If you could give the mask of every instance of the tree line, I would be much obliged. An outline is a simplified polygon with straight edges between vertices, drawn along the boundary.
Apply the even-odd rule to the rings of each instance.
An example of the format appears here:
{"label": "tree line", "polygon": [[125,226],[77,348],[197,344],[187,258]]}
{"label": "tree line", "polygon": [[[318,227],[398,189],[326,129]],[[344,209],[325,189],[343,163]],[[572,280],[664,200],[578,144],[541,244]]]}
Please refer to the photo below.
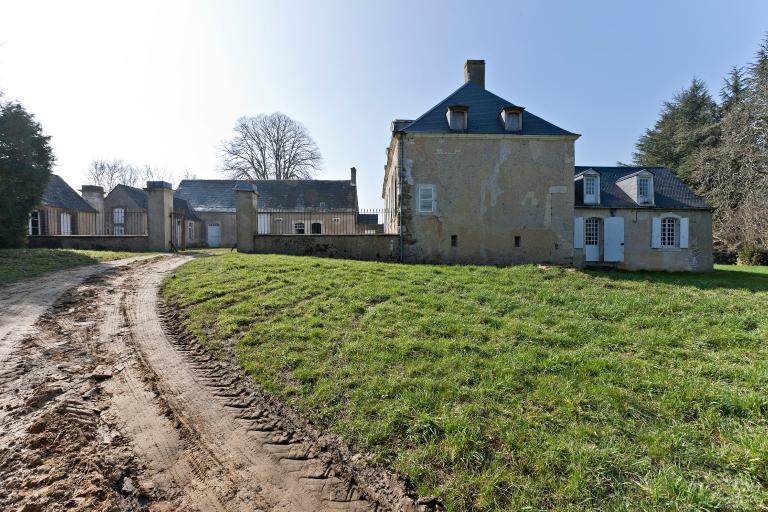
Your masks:
{"label": "tree line", "polygon": [[659,117],[654,126],[646,130],[637,142],[633,157],[635,165],[662,166],[669,168],[684,182],[708,201],[714,208],[713,227],[716,249],[726,253],[737,253],[746,261],[765,260],[768,249],[768,34],[759,46],[752,62],[742,67],[734,66],[724,79],[719,94],[719,102],[714,99],[703,81],[694,78],[689,86],[664,103]]}

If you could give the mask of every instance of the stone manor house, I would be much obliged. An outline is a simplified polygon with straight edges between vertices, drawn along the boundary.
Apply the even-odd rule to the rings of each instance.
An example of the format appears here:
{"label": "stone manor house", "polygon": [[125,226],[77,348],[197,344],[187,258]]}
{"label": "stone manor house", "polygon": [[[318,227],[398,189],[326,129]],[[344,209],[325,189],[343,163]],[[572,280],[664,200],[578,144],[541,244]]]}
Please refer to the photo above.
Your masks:
{"label": "stone manor house", "polygon": [[468,60],[464,68],[465,84],[415,120],[396,120],[392,123],[382,195],[387,206],[397,213],[386,226],[388,233],[399,233],[403,262],[506,264],[517,263],[546,263],[577,266],[596,265],[629,269],[707,271],[713,269],[711,207],[664,167],[575,166],[574,144],[579,135],[555,126],[525,109],[486,90],[484,60]]}

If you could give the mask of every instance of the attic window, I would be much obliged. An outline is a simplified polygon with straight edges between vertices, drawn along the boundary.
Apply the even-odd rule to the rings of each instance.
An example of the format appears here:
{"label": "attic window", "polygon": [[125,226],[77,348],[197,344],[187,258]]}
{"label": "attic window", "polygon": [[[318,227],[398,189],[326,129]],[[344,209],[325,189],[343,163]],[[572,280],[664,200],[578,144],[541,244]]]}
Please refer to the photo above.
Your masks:
{"label": "attic window", "polygon": [[638,179],[637,188],[638,204],[644,204],[648,205],[653,203],[652,198],[652,181],[650,177],[644,176],[640,176]]}
{"label": "attic window", "polygon": [[501,118],[505,131],[510,132],[518,132],[522,130],[522,108],[516,107],[505,107],[501,113]]}
{"label": "attic window", "polygon": [[600,190],[599,175],[593,171],[593,173],[585,174],[583,178],[583,200],[584,204],[599,204],[599,200],[600,196],[599,192]]}
{"label": "attic window", "polygon": [[466,130],[468,125],[468,107],[464,106],[452,106],[448,108],[447,119],[451,130],[459,131]]}

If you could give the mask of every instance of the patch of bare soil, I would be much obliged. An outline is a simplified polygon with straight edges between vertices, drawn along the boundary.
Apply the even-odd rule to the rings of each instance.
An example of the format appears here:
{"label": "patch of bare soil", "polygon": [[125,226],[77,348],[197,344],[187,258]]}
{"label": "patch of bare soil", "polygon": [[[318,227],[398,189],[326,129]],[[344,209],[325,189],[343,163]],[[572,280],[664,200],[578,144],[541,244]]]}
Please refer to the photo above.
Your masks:
{"label": "patch of bare soil", "polygon": [[[0,510],[53,510],[222,510],[437,510],[433,499],[418,500],[404,479],[356,454],[335,437],[316,431],[304,418],[254,387],[234,362],[215,359],[180,327],[178,313],[167,307],[159,314],[158,289],[167,274],[190,258],[170,257],[132,263],[91,279],[65,293],[36,323],[31,334],[11,344],[0,369]],[[0,318],[12,331],[14,319]]]}

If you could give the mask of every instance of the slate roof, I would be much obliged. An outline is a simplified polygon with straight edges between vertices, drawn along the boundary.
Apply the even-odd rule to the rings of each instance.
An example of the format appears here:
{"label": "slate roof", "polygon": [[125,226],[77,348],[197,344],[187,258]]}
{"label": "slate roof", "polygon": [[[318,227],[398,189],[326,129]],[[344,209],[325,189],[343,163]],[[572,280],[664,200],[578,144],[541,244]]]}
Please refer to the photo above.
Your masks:
{"label": "slate roof", "polygon": [[[625,166],[611,167],[575,166],[575,177],[590,169],[600,174],[600,204],[596,206],[583,204],[583,180],[576,181],[575,186],[576,200],[575,205],[579,207],[620,208],[624,207],[635,208],[633,207],[664,209],[711,209],[704,199],[694,193],[668,169],[663,167],[637,167]],[[640,206],[627,195],[616,183],[622,179],[636,174],[642,170],[646,170],[653,175],[654,206]]]}
{"label": "slate roof", "polygon": [[[505,131],[500,118],[501,110],[505,107],[512,107],[516,105],[488,91],[482,87],[472,82],[467,82],[441,102],[414,121],[407,125],[401,120],[393,121],[393,128],[397,131],[402,131],[406,133],[446,133],[509,134]],[[577,135],[554,125],[523,109],[522,120],[522,131],[514,133],[525,135]],[[449,129],[446,113],[449,106],[458,105],[468,107],[468,129],[460,132]]]}
{"label": "slate roof", "polygon": [[[148,205],[148,196],[146,191],[142,189],[122,184],[118,184],[113,189],[121,189],[137,204],[138,208],[147,209]],[[194,214],[187,201],[182,198],[174,195],[173,206],[174,210],[179,210],[184,211],[186,217],[192,220],[199,220]]]}
{"label": "slate roof", "polygon": [[89,204],[59,176],[54,174],[50,178],[42,199],[41,204],[52,207],[78,210],[96,213],[96,210]]}
{"label": "slate roof", "polygon": [[357,208],[357,196],[356,187],[352,185],[350,180],[272,180],[258,181],[236,180],[183,180],[177,189],[176,196],[185,199],[194,210],[213,212],[235,212],[235,186],[253,184],[259,194],[258,203],[259,209],[276,209],[295,210],[306,209],[353,210]]}

